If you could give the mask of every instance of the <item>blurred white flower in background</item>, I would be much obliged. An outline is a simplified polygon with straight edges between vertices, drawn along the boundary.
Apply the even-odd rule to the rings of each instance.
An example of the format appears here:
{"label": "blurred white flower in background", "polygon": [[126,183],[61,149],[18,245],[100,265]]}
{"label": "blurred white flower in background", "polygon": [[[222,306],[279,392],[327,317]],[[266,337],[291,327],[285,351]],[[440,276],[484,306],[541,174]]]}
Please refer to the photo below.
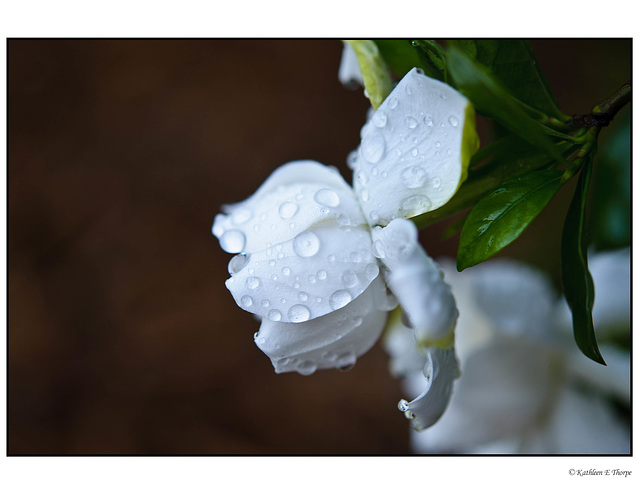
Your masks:
{"label": "blurred white flower in background", "polygon": [[[456,348],[460,358],[461,376],[455,383],[449,407],[438,423],[425,432],[412,431],[411,439],[413,450],[418,453],[626,454],[630,452],[630,426],[624,412],[630,405],[630,357],[629,350],[614,344],[630,337],[630,250],[592,255],[590,266],[596,290],[593,317],[601,351],[608,366],[598,365],[581,354],[573,340],[570,311],[542,273],[521,263],[504,260],[489,261],[458,274],[452,262],[444,262],[445,280],[451,285],[460,313],[456,333]],[[397,376],[405,376],[405,389],[412,395],[420,391],[424,381],[420,370],[425,358],[400,320],[394,319],[394,329],[386,335],[385,344],[391,356],[390,370]]]}

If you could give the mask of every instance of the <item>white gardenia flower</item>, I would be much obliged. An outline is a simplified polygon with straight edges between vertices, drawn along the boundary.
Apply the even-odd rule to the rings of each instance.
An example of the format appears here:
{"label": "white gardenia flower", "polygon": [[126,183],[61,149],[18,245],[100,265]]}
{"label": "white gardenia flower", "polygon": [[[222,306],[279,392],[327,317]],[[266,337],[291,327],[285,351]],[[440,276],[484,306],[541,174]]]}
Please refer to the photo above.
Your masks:
{"label": "white gardenia flower", "polygon": [[[558,299],[551,285],[541,273],[520,263],[503,260],[487,262],[458,274],[452,263],[443,263],[445,279],[452,287],[460,312],[456,333],[456,348],[460,357],[461,377],[456,381],[448,410],[442,419],[428,431],[412,433],[413,449],[419,453],[538,453],[591,454],[628,453],[630,446],[629,426],[611,404],[611,399],[628,406],[630,402],[630,360],[628,352],[606,342],[607,328],[596,323],[597,337],[602,340],[600,349],[609,366],[598,365],[582,355],[573,341],[570,317],[566,319],[566,302]],[[628,321],[630,304],[629,254],[624,252],[594,256],[591,263],[596,292],[596,301],[616,300],[618,314],[614,315],[610,307],[594,304],[594,322]],[[391,367],[397,376],[406,376],[405,384],[409,393],[418,393],[424,381],[420,373],[421,355],[411,345],[414,336],[398,322],[384,343],[392,356]],[[617,285],[610,285],[611,274],[617,274]],[[608,269],[605,274],[599,268],[600,264]],[[565,326],[557,329],[557,322],[564,322]]]}
{"label": "white gardenia flower", "polygon": [[[294,371],[306,375],[318,369],[348,368],[377,341],[386,324],[388,313],[400,302],[420,342],[451,348],[457,312],[453,298],[437,266],[419,245],[417,228],[408,218],[438,207],[454,194],[465,175],[470,156],[468,142],[477,143],[474,125],[467,100],[445,84],[430,79],[415,69],[404,77],[363,128],[363,140],[352,163],[359,180],[374,186],[368,194],[359,186],[355,190],[344,181],[336,169],[311,161],[292,162],[279,167],[252,196],[243,202],[228,206],[215,219],[212,230],[225,251],[236,254],[229,264],[230,277],[225,283],[239,306],[261,318],[262,324],[254,339],[258,347],[270,357],[276,372]],[[446,394],[447,401],[450,389],[438,383],[429,395]],[[406,169],[418,175],[419,181],[402,184]],[[372,156],[371,126],[375,127],[376,150]],[[427,151],[430,146],[442,150],[442,159]],[[431,130],[413,125],[414,120],[429,123]],[[370,203],[380,210],[380,216],[371,215]],[[432,367],[437,372],[440,360],[436,357]],[[377,173],[391,183],[386,188]],[[455,361],[452,348],[445,354]],[[441,183],[430,182],[437,173]],[[430,200],[415,201],[417,194]]]}

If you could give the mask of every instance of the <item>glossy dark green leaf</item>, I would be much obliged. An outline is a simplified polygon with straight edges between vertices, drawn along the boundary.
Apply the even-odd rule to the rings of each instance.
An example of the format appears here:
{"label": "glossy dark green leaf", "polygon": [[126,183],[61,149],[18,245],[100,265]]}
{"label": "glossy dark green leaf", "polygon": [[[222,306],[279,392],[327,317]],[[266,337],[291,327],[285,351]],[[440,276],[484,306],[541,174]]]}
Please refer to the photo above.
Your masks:
{"label": "glossy dark green leaf", "polygon": [[591,161],[585,165],[579,177],[575,192],[566,217],[563,233],[561,250],[562,272],[562,279],[565,297],[572,313],[574,335],[577,345],[586,356],[598,363],[605,364],[598,347],[595,334],[592,316],[592,311],[594,299],[594,288],[593,281],[588,268],[585,226],[586,201],[591,174]]}
{"label": "glossy dark green leaf", "polygon": [[379,51],[389,68],[394,72],[397,77],[401,78],[414,67],[421,67],[421,60],[416,50],[412,45],[410,40],[390,40],[378,39],[374,41],[378,47]]}
{"label": "glossy dark green leaf", "polygon": [[565,161],[554,142],[545,132],[543,126],[529,116],[523,109],[522,103],[511,95],[505,88],[486,67],[472,59],[460,49],[455,46],[450,46],[447,52],[447,64],[448,70],[457,88],[470,99],[478,111],[493,119],[510,131],[535,146],[547,152],[561,162]]}
{"label": "glossy dark green leaf", "polygon": [[526,104],[551,116],[564,117],[560,111],[547,79],[538,64],[530,43],[525,40],[461,40],[457,42],[458,46],[468,55],[490,70],[498,80],[502,83],[509,93]]}
{"label": "glossy dark green leaf", "polygon": [[490,194],[478,202],[469,214],[461,233],[457,257],[457,266],[460,271],[490,258],[516,239],[545,207],[561,186],[563,172],[556,170],[541,170],[519,176],[504,182]]}

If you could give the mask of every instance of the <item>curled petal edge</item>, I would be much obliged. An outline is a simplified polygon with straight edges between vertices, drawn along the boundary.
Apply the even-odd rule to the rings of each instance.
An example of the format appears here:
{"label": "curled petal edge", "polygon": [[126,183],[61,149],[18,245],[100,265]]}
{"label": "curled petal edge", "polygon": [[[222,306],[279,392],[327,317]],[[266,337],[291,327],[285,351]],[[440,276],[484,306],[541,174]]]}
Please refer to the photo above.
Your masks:
{"label": "curled petal edge", "polygon": [[425,391],[419,396],[410,402],[403,400],[399,402],[398,407],[410,421],[412,427],[416,430],[422,430],[428,428],[436,423],[444,413],[450,401],[453,388],[453,382],[459,375],[459,367],[454,348],[444,349],[432,347],[427,350],[427,361],[424,368],[424,373],[427,384]]}

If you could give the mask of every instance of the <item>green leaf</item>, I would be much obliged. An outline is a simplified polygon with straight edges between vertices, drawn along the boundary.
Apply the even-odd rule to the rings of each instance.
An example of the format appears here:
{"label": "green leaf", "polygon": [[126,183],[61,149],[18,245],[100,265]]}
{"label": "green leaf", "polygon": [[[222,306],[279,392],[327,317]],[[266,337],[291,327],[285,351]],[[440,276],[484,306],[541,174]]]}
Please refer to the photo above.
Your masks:
{"label": "green leaf", "polygon": [[457,42],[459,47],[468,55],[490,70],[494,75],[504,86],[510,94],[528,105],[549,115],[559,118],[565,117],[559,109],[557,103],[546,78],[539,66],[529,42],[525,40],[461,40]]}
{"label": "green leaf", "polygon": [[501,83],[482,65],[472,59],[460,49],[453,45],[447,50],[447,66],[457,88],[471,100],[479,112],[494,119],[508,130],[535,146],[547,152],[562,163],[566,161],[551,138],[546,135],[544,126],[530,117],[523,109],[523,104],[517,99],[510,95]]}
{"label": "green leaf", "polygon": [[416,50],[409,40],[399,40],[374,40],[379,50],[380,54],[390,69],[400,78],[401,78],[412,69],[415,67],[421,68],[421,60]]}
{"label": "green leaf", "polygon": [[469,214],[461,233],[457,257],[457,267],[459,271],[477,264],[490,258],[517,238],[544,208],[561,186],[563,172],[556,170],[541,170],[522,175],[505,181],[493,192],[479,201]]}
{"label": "green leaf", "polygon": [[586,201],[591,174],[592,163],[590,160],[584,167],[579,177],[575,192],[566,217],[563,233],[561,250],[562,280],[565,297],[572,311],[574,337],[579,348],[588,357],[598,363],[607,365],[601,355],[597,344],[592,317],[592,311],[594,299],[594,288],[593,281],[588,268],[585,226]]}

